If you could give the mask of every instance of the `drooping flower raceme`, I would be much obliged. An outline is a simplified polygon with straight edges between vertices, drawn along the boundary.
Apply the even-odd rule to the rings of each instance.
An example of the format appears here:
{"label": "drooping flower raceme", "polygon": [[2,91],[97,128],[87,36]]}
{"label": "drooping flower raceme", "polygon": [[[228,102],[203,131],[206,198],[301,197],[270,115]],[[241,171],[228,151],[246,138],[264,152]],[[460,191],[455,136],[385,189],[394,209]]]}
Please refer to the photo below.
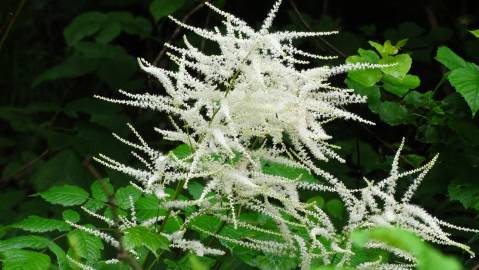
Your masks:
{"label": "drooping flower raceme", "polygon": [[[166,140],[182,143],[190,149],[188,156],[180,157],[151,148],[131,125],[138,142],[132,142],[115,135],[121,141],[136,149],[132,153],[145,167],[137,168],[122,164],[102,154],[96,161],[129,175],[136,180],[132,184],[139,189],[160,199],[164,208],[176,210],[194,206],[196,211],[188,216],[179,230],[165,235],[173,247],[192,251],[201,256],[206,254],[219,255],[224,251],[208,247],[195,239],[185,239],[185,230],[192,229],[240,246],[264,252],[297,258],[303,269],[308,269],[313,261],[319,261],[323,264],[350,265],[354,253],[348,236],[353,230],[383,226],[396,226],[416,233],[427,240],[441,244],[456,246],[468,250],[465,246],[450,239],[443,227],[467,230],[438,220],[419,207],[409,202],[414,192],[436,159],[420,168],[406,172],[399,172],[398,165],[400,150],[396,153],[390,176],[380,182],[365,181],[365,188],[353,190],[331,174],[314,165],[316,160],[327,161],[331,158],[343,162],[329,142],[332,138],[324,129],[325,124],[336,119],[353,120],[369,124],[373,124],[344,109],[345,105],[365,102],[365,97],[355,94],[352,89],[342,89],[331,85],[329,80],[332,76],[352,70],[383,67],[366,63],[311,67],[312,63],[335,58],[308,53],[293,46],[295,39],[335,34],[335,32],[271,32],[271,25],[282,1],[277,1],[258,31],[249,27],[246,22],[205,2],[209,8],[223,17],[224,27],[207,30],[190,26],[172,18],[178,24],[200,36],[217,44],[220,53],[208,56],[195,47],[184,37],[185,48],[167,44],[171,51],[168,56],[179,67],[174,71],[155,67],[143,59],[139,59],[139,67],[159,80],[167,95],[150,94],[134,94],[121,90],[123,98],[117,99],[98,97],[104,100],[168,113],[175,130],[154,129]],[[299,190],[336,193],[345,204],[348,219],[345,226],[337,228],[325,212],[316,205],[302,202]],[[233,228],[254,232],[260,236],[239,239],[196,226],[192,221],[199,216],[213,217],[225,224],[232,224]],[[374,261],[356,267],[383,269],[409,269],[414,267],[415,260],[410,254],[378,242],[371,242],[370,249],[386,249],[404,260],[403,264],[384,264]],[[265,162],[298,169],[318,177],[323,181],[311,182],[266,173],[263,168]],[[170,187],[186,188],[193,182],[201,182],[205,186],[197,199],[179,200],[177,194],[170,196],[165,190]],[[265,227],[242,220],[239,213],[242,209],[267,217],[275,225]],[[396,184],[399,179],[414,174],[418,175],[400,201],[396,199]],[[150,227],[154,226],[167,215],[141,225]],[[122,226],[126,228],[136,222],[124,220]]]}

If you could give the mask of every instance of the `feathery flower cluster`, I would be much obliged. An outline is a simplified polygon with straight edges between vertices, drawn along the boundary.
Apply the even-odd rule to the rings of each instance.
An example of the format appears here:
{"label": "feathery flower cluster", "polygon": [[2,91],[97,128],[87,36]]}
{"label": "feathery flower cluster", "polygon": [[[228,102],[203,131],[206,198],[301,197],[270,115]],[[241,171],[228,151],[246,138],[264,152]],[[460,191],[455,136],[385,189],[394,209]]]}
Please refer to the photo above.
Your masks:
{"label": "feathery flower cluster", "polygon": [[[329,80],[332,76],[352,70],[384,67],[366,63],[310,67],[311,62],[331,59],[335,57],[311,54],[293,46],[293,41],[300,38],[330,35],[336,32],[271,32],[272,22],[281,4],[279,0],[274,5],[258,31],[248,26],[246,22],[205,2],[210,9],[223,17],[223,27],[211,31],[187,25],[173,18],[176,23],[205,39],[215,42],[219,49],[219,54],[207,55],[196,48],[184,37],[185,49],[167,44],[171,51],[168,56],[179,67],[175,72],[153,66],[143,59],[139,60],[139,67],[159,80],[167,95],[130,93],[120,90],[125,99],[99,98],[107,101],[168,113],[175,130],[154,129],[165,139],[188,145],[191,153],[185,157],[178,157],[171,153],[166,154],[151,148],[133,127],[129,125],[138,142],[129,141],[114,134],[116,138],[138,151],[131,153],[144,165],[144,169],[127,166],[102,154],[96,160],[106,166],[124,173],[137,180],[133,185],[145,193],[157,195],[166,209],[183,209],[193,206],[197,211],[187,217],[181,229],[174,233],[164,234],[171,242],[172,247],[191,251],[201,256],[205,254],[222,255],[223,251],[207,247],[198,241],[184,239],[185,230],[192,229],[234,244],[259,251],[298,258],[303,269],[308,269],[314,260],[326,265],[348,266],[354,254],[351,241],[348,236],[353,230],[383,226],[396,226],[416,233],[426,240],[440,244],[456,246],[469,251],[468,247],[453,240],[442,228],[476,231],[455,226],[436,219],[421,208],[410,203],[410,199],[437,158],[415,170],[400,173],[398,165],[402,144],[394,159],[390,175],[385,179],[376,183],[367,180],[364,188],[352,190],[331,174],[316,166],[314,160],[344,160],[333,151],[335,147],[328,142],[332,137],[326,133],[323,125],[338,118],[373,124],[344,109],[344,105],[365,102],[365,97],[353,93],[353,89],[342,89],[331,85]],[[318,206],[301,201],[298,190],[307,190],[336,193],[345,204],[348,219],[344,227],[337,229],[326,213]],[[207,215],[239,229],[244,229],[262,236],[238,239],[189,224],[200,215]],[[413,269],[415,258],[403,251],[379,242],[370,242],[368,248],[385,250],[404,260],[401,264],[389,264],[379,261],[364,262],[356,267],[364,269]],[[265,161],[300,169],[324,179],[320,184],[265,173],[262,166]],[[166,188],[175,186],[187,188],[192,181],[203,182],[204,188],[199,198],[187,201],[168,196]],[[258,213],[274,221],[274,228],[251,224],[239,218],[240,209]],[[396,199],[396,186],[399,179],[416,174],[417,176],[400,200]],[[123,220],[122,229],[137,225],[132,202],[132,220]],[[72,225],[101,237],[113,244],[110,238],[88,228]],[[167,217],[162,216],[141,224],[148,227]],[[113,221],[101,218],[109,224]]]}

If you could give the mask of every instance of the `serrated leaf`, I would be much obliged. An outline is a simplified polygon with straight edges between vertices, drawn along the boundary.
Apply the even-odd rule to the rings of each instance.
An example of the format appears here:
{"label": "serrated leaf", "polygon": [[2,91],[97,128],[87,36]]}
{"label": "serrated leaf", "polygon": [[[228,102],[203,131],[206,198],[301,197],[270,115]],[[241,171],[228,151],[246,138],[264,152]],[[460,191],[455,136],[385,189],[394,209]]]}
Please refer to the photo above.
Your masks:
{"label": "serrated leaf", "polygon": [[[363,70],[356,70],[348,72],[348,78],[366,87],[370,87],[374,85],[381,80],[382,74],[380,70],[376,69],[365,69]],[[362,55],[369,55],[367,56],[351,56],[346,59],[346,63],[375,63],[378,61],[372,61],[373,57],[370,52],[367,54],[364,50]]]}
{"label": "serrated leaf", "polygon": [[459,68],[465,67],[467,62],[462,58],[456,54],[450,49],[447,47],[443,46],[438,48],[437,53],[435,59],[448,68],[448,69],[453,70]]}
{"label": "serrated leaf", "polygon": [[64,211],[63,211],[62,215],[64,220],[69,221],[73,223],[78,223],[80,220],[80,214],[74,210],[68,209]]}
{"label": "serrated leaf", "polygon": [[182,159],[187,157],[188,156],[192,153],[191,148],[186,144],[181,144],[177,146],[177,147],[170,151],[170,153],[175,155],[178,159]]}
{"label": "serrated leaf", "polygon": [[375,228],[365,231],[357,231],[352,233],[352,239],[354,244],[360,247],[364,247],[365,244],[371,241],[379,241],[389,246],[398,248],[410,254],[416,258],[417,262],[416,269],[421,270],[445,269],[452,270],[460,270],[462,267],[455,258],[443,255],[438,251],[428,245],[420,238],[410,232],[407,232],[398,228]]}
{"label": "serrated leaf", "polygon": [[46,218],[41,217],[32,215],[17,223],[11,225],[12,227],[32,232],[38,232],[61,231],[67,231],[70,229],[69,225],[64,222],[64,221]]}
{"label": "serrated leaf", "polygon": [[64,37],[68,45],[72,46],[79,41],[86,37],[94,34],[99,31],[102,25],[107,18],[104,13],[98,12],[87,12],[79,15],[65,28],[64,33]]}
{"label": "serrated leaf", "polygon": [[89,262],[94,262],[98,261],[101,257],[101,252],[104,248],[102,240],[98,237],[79,230],[74,230],[69,232],[67,236],[69,244],[75,254],[80,257],[85,258]]}
{"label": "serrated leaf", "polygon": [[104,179],[102,180],[98,180],[93,183],[90,188],[92,196],[95,199],[102,202],[107,202],[109,194],[113,194],[114,193],[114,189],[112,185],[110,184],[109,179]]}
{"label": "serrated leaf", "polygon": [[98,67],[98,62],[94,59],[90,58],[78,53],[75,53],[70,56],[66,58],[63,62],[44,71],[37,76],[32,83],[32,88],[44,82],[59,79],[69,78],[73,78],[85,75],[94,72]]}
{"label": "serrated leaf", "polygon": [[48,202],[55,204],[59,204],[65,206],[69,206],[80,205],[88,199],[89,195],[86,191],[79,187],[70,185],[66,185],[62,186],[54,187],[44,192],[40,192],[40,196]]}
{"label": "serrated leaf", "polygon": [[452,86],[463,96],[472,112],[473,118],[479,109],[479,66],[472,63],[467,63],[465,67],[452,70],[448,77],[448,79]]}
{"label": "serrated leaf", "polygon": [[115,201],[118,206],[123,209],[130,209],[130,201],[129,197],[131,196],[132,199],[134,203],[140,198],[141,194],[141,193],[138,189],[133,187],[134,186],[125,186],[127,187],[122,187],[118,189],[115,195]]}
{"label": "serrated leaf", "polygon": [[141,226],[137,226],[126,229],[123,240],[123,243],[126,249],[132,249],[138,247],[145,246],[152,252],[156,254],[157,250],[160,249],[164,250],[168,250],[169,246],[169,242],[167,238],[157,233],[151,231],[145,227]]}
{"label": "serrated leaf", "polygon": [[50,265],[50,257],[44,254],[38,252],[23,250],[10,250],[2,252],[4,257],[3,264],[3,268],[1,269],[8,270],[45,270],[49,269]]}
{"label": "serrated leaf", "polygon": [[59,269],[68,269],[68,264],[67,260],[66,255],[62,248],[56,244],[52,241],[50,241],[48,245],[48,249],[56,256]]}
{"label": "serrated leaf", "polygon": [[174,12],[183,6],[185,2],[184,0],[154,0],[150,5],[150,12],[155,20],[156,21]]}
{"label": "serrated leaf", "polygon": [[401,97],[405,95],[410,89],[414,89],[418,87],[420,84],[420,80],[418,76],[407,74],[402,78],[399,78],[391,76],[386,74],[383,78],[384,84],[383,86],[385,90],[397,96]]}
{"label": "serrated leaf", "polygon": [[147,220],[148,219],[153,218],[159,215],[165,215],[166,213],[165,209],[160,208],[160,204],[159,199],[154,196],[150,195],[149,195],[139,198],[135,205],[137,216],[137,218],[141,221]]}
{"label": "serrated leaf", "polygon": [[407,74],[411,67],[412,61],[411,57],[407,54],[398,54],[400,55],[390,56],[386,56],[377,63],[386,65],[387,64],[391,65],[394,64],[393,66],[381,68],[381,71],[387,74],[397,78],[402,78]]}
{"label": "serrated leaf", "polygon": [[404,39],[399,41],[396,45],[392,45],[391,41],[390,40],[386,40],[384,44],[382,45],[373,41],[369,41],[368,43],[377,50],[382,57],[385,57],[397,54],[400,48],[406,44],[407,40],[408,39]]}
{"label": "serrated leaf", "polygon": [[393,126],[402,124],[407,123],[408,119],[409,119],[409,115],[407,111],[403,106],[398,103],[389,101],[388,101],[381,103],[378,107],[378,113],[382,121],[386,122],[388,124]]}
{"label": "serrated leaf", "polygon": [[279,176],[293,180],[297,180],[304,181],[312,183],[317,183],[320,181],[305,169],[289,167],[285,165],[268,161],[263,160],[261,163],[262,169],[261,167],[263,173],[273,175]]}
{"label": "serrated leaf", "polygon": [[25,248],[36,249],[42,249],[47,247],[50,241],[49,239],[44,237],[31,235],[27,235],[29,236],[19,236],[4,240],[0,240],[0,252],[1,252],[12,249],[21,249]]}

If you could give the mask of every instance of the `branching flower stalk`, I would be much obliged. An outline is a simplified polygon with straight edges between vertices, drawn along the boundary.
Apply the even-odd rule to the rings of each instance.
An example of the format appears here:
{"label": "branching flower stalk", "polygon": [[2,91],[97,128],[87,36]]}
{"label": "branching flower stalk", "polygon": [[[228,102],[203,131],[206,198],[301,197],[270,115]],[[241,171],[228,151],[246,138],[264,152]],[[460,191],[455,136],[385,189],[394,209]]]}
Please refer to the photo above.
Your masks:
{"label": "branching flower stalk", "polygon": [[[337,119],[353,120],[368,124],[374,124],[344,109],[344,105],[366,102],[366,97],[355,94],[353,89],[344,89],[331,85],[329,78],[353,70],[379,68],[386,66],[365,63],[310,67],[314,63],[335,58],[304,52],[292,44],[296,39],[331,35],[337,32],[309,32],[271,31],[272,23],[282,2],[277,0],[258,31],[253,29],[244,21],[205,2],[210,9],[223,17],[223,26],[208,30],[187,25],[171,17],[178,25],[218,45],[219,53],[207,55],[196,48],[184,37],[185,49],[166,43],[170,51],[167,56],[178,66],[176,71],[155,67],[142,58],[138,62],[143,70],[158,79],[167,94],[135,94],[120,90],[121,98],[97,97],[107,101],[167,113],[175,130],[154,129],[166,140],[188,145],[190,149],[188,156],[178,157],[173,152],[165,153],[151,148],[133,127],[129,125],[136,138],[136,143],[113,134],[117,139],[133,148],[132,154],[144,167],[139,168],[123,164],[103,154],[95,159],[101,164],[126,174],[134,179],[133,185],[144,193],[155,195],[167,211],[166,215],[138,223],[133,203],[130,197],[132,219],[122,218],[119,225],[94,213],[90,214],[123,231],[134,226],[144,226],[166,237],[172,248],[193,252],[199,256],[224,254],[224,248],[210,247],[198,240],[188,238],[188,229],[205,234],[232,245],[280,256],[292,257],[305,270],[314,265],[354,266],[361,269],[413,269],[416,261],[411,254],[380,242],[370,242],[366,248],[373,250],[385,250],[398,258],[393,263],[376,258],[355,266],[352,258],[356,255],[349,237],[353,231],[384,226],[395,226],[415,233],[425,240],[442,245],[456,246],[474,255],[467,246],[451,239],[445,228],[473,232],[479,231],[460,227],[439,220],[409,201],[436,160],[437,156],[421,167],[405,172],[399,170],[399,158],[404,144],[404,140],[394,158],[389,176],[378,182],[364,179],[364,187],[352,190],[332,174],[318,167],[316,161],[344,160],[334,151],[337,147],[328,142],[333,138],[325,130],[326,124]],[[340,227],[317,205],[304,202],[300,195],[301,190],[336,194],[344,203],[347,215],[345,225]],[[319,178],[318,182],[267,174],[263,166],[266,162],[302,170]],[[194,222],[202,216],[217,220],[230,229],[247,234],[240,237],[206,229]],[[198,198],[186,200],[178,196],[183,188],[188,188],[193,182],[202,183],[203,189]],[[164,227],[168,219],[176,215],[184,216],[184,222],[176,232],[163,232]],[[254,223],[242,218],[238,210],[256,213],[271,222],[267,225]],[[96,235],[114,246],[120,245],[107,234],[73,223],[74,227]],[[397,182],[405,177],[414,179],[404,194],[398,196]],[[173,197],[168,195],[168,189],[178,187]],[[185,214],[186,208],[195,209],[193,213]],[[129,251],[135,257],[135,250]]]}

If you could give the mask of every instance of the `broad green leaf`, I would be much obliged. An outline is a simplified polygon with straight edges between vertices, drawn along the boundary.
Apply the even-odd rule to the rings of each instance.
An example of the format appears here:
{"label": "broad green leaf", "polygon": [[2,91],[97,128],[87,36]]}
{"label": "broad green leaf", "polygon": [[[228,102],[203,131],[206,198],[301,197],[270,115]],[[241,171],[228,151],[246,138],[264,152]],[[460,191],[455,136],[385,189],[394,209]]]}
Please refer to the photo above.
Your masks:
{"label": "broad green leaf", "polygon": [[382,57],[388,57],[386,56],[396,55],[399,51],[399,49],[405,45],[407,41],[407,39],[403,39],[399,41],[398,41],[396,45],[392,45],[391,41],[390,40],[386,40],[384,44],[382,45],[373,41],[369,41],[369,44],[377,50]]}
{"label": "broad green leaf", "polygon": [[76,255],[85,259],[90,262],[94,262],[98,261],[101,257],[101,253],[104,247],[102,240],[98,237],[92,235],[80,230],[74,230],[69,232],[67,236],[69,244],[72,250]]}
{"label": "broad green leaf", "polygon": [[357,231],[352,234],[353,243],[358,246],[362,247],[370,241],[379,241],[386,244],[386,245],[398,248],[407,252],[414,256],[417,260],[417,270],[435,270],[439,269],[458,270],[462,269],[461,265],[453,258],[443,255],[438,251],[428,245],[421,239],[415,235],[397,228],[376,228],[366,231]]}
{"label": "broad green leaf", "polygon": [[388,65],[394,65],[387,67],[381,68],[381,72],[382,71],[386,74],[390,75],[397,78],[401,78],[401,79],[407,74],[411,67],[412,61],[411,57],[407,54],[398,54],[400,55],[391,56],[387,56],[382,59],[378,62],[379,64]]}
{"label": "broad green leaf", "polygon": [[92,196],[95,199],[102,202],[107,202],[109,194],[113,194],[114,193],[114,189],[112,185],[110,184],[109,179],[104,179],[100,180],[96,180],[90,187]]}
{"label": "broad green leaf", "polygon": [[479,29],[475,29],[477,30],[474,30],[468,31],[477,38],[479,38]]}
{"label": "broad green leaf", "polygon": [[385,90],[397,96],[401,97],[405,95],[410,89],[414,89],[418,87],[420,84],[420,80],[418,76],[407,74],[402,78],[399,78],[391,76],[386,74],[383,78],[384,84],[383,86]]}
{"label": "broad green leaf", "polygon": [[42,249],[47,247],[50,241],[49,239],[44,237],[31,235],[27,235],[29,236],[19,236],[0,241],[0,252],[13,249],[21,249],[25,248],[36,249]]}
{"label": "broad green leaf", "polygon": [[333,218],[340,219],[344,217],[345,212],[345,208],[343,202],[338,199],[332,199],[326,202],[325,208],[328,214],[332,216]]}
{"label": "broad green leaf", "polygon": [[150,6],[150,12],[155,20],[156,21],[174,12],[183,6],[185,2],[184,0],[153,0],[153,1]]}
{"label": "broad green leaf", "polygon": [[451,201],[457,201],[461,203],[465,209],[469,209],[474,208],[479,210],[479,185],[474,182],[470,180],[472,178],[462,176],[453,180],[448,186],[448,195]]}
{"label": "broad green leaf", "polygon": [[[381,80],[382,75],[380,70],[378,69],[365,69],[363,70],[359,70],[349,71],[348,74],[348,78],[364,86],[369,87],[373,86],[378,82]],[[347,64],[348,63],[374,63],[365,57],[359,56],[351,56],[346,59]]]}
{"label": "broad green leaf", "polygon": [[367,100],[368,106],[373,112],[377,113],[379,109],[379,107],[381,103],[381,94],[380,90],[378,86],[366,87],[359,83],[348,78],[345,81],[348,87],[355,90],[354,91],[355,93],[367,97]]}
{"label": "broad green leaf", "polygon": [[64,211],[63,211],[62,215],[64,220],[67,221],[69,221],[73,223],[78,223],[80,220],[80,214],[74,210],[68,209]]}
{"label": "broad green leaf", "polygon": [[110,20],[107,19],[104,23],[101,30],[99,32],[96,37],[96,42],[104,44],[108,43],[120,35],[122,28],[120,23],[116,21]]}
{"label": "broad green leaf", "polygon": [[452,70],[465,67],[467,62],[462,58],[456,54],[450,49],[447,47],[443,46],[438,48],[437,53],[435,59],[448,68],[448,69]]}
{"label": "broad green leaf", "polygon": [[170,151],[170,153],[175,155],[178,159],[182,159],[187,157],[188,156],[192,153],[190,146],[186,144],[181,144],[177,146],[177,147]]}
{"label": "broad green leaf", "polygon": [[297,168],[289,167],[285,165],[278,163],[262,160],[261,163],[263,173],[273,175],[279,176],[293,180],[299,180],[308,182],[313,183],[317,183],[320,181],[314,177],[310,172],[303,168]]}
{"label": "broad green leaf", "polygon": [[156,254],[158,249],[167,250],[169,249],[169,243],[168,239],[158,233],[151,231],[145,227],[141,226],[135,226],[125,230],[125,234],[123,239],[123,243],[126,249],[132,249],[138,247],[145,246],[152,252]]}
{"label": "broad green leaf", "polygon": [[118,206],[123,209],[130,209],[131,206],[130,201],[130,195],[134,203],[135,203],[137,202],[141,195],[141,193],[138,189],[133,187],[134,186],[129,185],[129,186],[119,188],[116,193],[115,196],[115,201]]}
{"label": "broad green leaf", "polygon": [[218,228],[220,228],[222,221],[218,218],[214,216],[206,215],[207,214],[203,215],[200,215],[196,217],[191,221],[190,226],[191,228],[195,228],[197,227],[203,230],[215,233],[217,232]]}
{"label": "broad green leaf", "polygon": [[23,250],[10,250],[2,252],[4,257],[3,262],[3,268],[1,269],[8,270],[45,270],[49,269],[50,265],[50,257],[44,254],[38,252]]}
{"label": "broad green leaf", "polygon": [[44,82],[49,81],[60,79],[65,79],[78,77],[94,72],[97,68],[99,64],[94,58],[87,57],[79,53],[75,53],[70,56],[66,58],[63,62],[55,66],[48,69],[37,76],[33,81],[32,86],[34,87]]}
{"label": "broad green leaf", "polygon": [[472,63],[467,63],[465,67],[452,70],[448,77],[449,81],[458,92],[463,96],[472,112],[473,117],[479,109],[479,66]]}
{"label": "broad green leaf", "polygon": [[92,176],[88,172],[82,164],[82,162],[77,153],[71,149],[68,149],[60,152],[47,161],[34,172],[31,178],[31,181],[34,186],[35,190],[43,191],[54,185],[63,185],[68,184],[73,185],[79,183],[83,183],[92,180]]}
{"label": "broad green leaf", "polygon": [[403,106],[398,103],[389,101],[387,101],[380,104],[379,107],[378,113],[382,121],[386,122],[388,124],[393,126],[402,124],[406,123],[409,119],[409,115],[407,111]]}
{"label": "broad green leaf", "polygon": [[56,256],[59,269],[68,269],[68,264],[65,252],[63,250],[60,246],[56,244],[52,241],[50,241],[48,245],[48,249]]}
{"label": "broad green leaf", "polygon": [[137,216],[137,218],[141,221],[142,221],[159,216],[163,216],[166,214],[166,210],[160,208],[160,204],[159,199],[154,196],[150,195],[146,196],[138,199],[135,205]]}
{"label": "broad green leaf", "polygon": [[81,14],[74,19],[71,24],[66,27],[64,31],[64,36],[67,44],[71,46],[86,37],[94,34],[99,31],[102,25],[107,18],[104,13],[98,12],[88,12]]}
{"label": "broad green leaf", "polygon": [[32,215],[17,223],[11,225],[12,227],[32,232],[39,232],[60,231],[68,231],[71,227],[63,221],[35,216]]}
{"label": "broad green leaf", "polygon": [[63,186],[58,186],[54,187],[44,192],[40,192],[40,196],[48,202],[55,204],[59,204],[63,206],[69,206],[80,205],[88,199],[89,195],[86,191],[79,187],[70,185],[65,185]]}

